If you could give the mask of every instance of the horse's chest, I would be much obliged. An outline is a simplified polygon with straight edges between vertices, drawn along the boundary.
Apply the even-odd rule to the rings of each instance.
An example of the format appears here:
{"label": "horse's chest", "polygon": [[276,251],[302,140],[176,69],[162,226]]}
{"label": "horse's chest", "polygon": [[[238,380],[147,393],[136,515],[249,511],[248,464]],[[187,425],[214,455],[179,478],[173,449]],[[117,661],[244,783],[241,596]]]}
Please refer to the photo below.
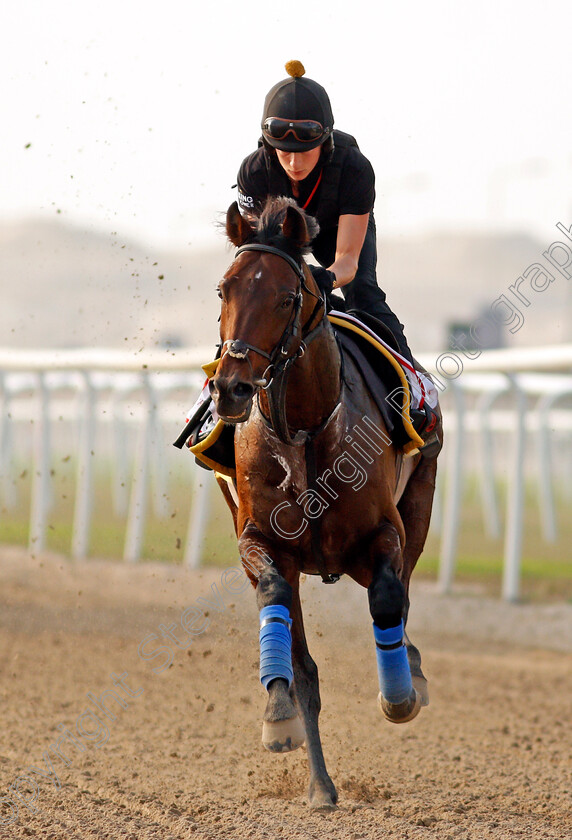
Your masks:
{"label": "horse's chest", "polygon": [[241,468],[241,478],[248,484],[250,494],[256,501],[256,495],[263,490],[265,498],[269,494],[284,497],[296,496],[304,491],[307,485],[307,475],[305,461],[302,453],[294,452],[283,453],[275,450],[261,448],[254,457],[246,457]]}
{"label": "horse's chest", "polygon": [[321,532],[320,541],[325,555],[338,558],[354,551],[362,536],[376,528],[379,521],[383,493],[380,484],[379,464],[365,452],[362,458],[348,446],[348,419],[340,408],[333,416],[327,431],[310,445],[288,446],[282,444],[259,423],[241,429],[237,438],[237,476],[244,520],[250,520],[269,538],[285,541],[289,547],[311,557],[316,531]]}

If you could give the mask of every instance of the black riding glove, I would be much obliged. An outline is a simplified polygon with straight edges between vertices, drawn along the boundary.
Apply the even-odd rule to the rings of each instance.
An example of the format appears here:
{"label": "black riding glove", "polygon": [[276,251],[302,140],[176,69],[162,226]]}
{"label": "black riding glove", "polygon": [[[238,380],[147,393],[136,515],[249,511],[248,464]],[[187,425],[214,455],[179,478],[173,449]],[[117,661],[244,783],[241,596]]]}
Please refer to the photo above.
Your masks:
{"label": "black riding glove", "polygon": [[310,269],[314,278],[322,295],[327,298],[332,291],[334,283],[336,279],[334,272],[319,266],[310,265]]}

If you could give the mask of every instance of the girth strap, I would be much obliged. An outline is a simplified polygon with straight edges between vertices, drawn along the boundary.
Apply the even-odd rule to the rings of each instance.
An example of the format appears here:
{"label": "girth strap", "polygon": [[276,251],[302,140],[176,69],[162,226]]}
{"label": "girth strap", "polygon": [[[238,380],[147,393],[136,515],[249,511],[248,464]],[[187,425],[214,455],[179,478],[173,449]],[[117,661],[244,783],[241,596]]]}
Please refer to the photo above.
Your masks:
{"label": "girth strap", "polygon": [[[319,572],[323,583],[330,584],[337,582],[340,578],[340,574],[330,574],[326,568],[326,561],[321,548],[321,526],[319,517],[309,517],[313,556],[316,560]],[[315,452],[313,439],[310,437],[306,440],[305,447],[305,457],[308,489],[317,490],[317,474]]]}

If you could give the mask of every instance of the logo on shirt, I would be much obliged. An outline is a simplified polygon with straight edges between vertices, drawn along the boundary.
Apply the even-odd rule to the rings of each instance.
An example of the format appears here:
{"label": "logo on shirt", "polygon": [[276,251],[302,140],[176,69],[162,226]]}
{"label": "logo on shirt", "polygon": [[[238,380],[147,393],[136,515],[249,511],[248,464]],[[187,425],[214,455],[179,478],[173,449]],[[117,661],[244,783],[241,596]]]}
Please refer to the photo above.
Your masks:
{"label": "logo on shirt", "polygon": [[252,196],[246,195],[239,191],[238,193],[239,203],[242,206],[246,208],[254,208],[254,200]]}

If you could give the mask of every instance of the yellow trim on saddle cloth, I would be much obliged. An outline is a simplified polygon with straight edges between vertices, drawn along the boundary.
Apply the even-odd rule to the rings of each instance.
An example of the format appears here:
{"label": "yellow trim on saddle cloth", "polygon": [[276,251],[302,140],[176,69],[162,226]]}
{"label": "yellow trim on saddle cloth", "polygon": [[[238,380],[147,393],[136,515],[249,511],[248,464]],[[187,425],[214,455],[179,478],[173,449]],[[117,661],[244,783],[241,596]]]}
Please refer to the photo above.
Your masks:
{"label": "yellow trim on saddle cloth", "polygon": [[189,447],[190,452],[200,461],[213,470],[231,478],[236,478],[236,469],[225,466],[209,457],[206,451],[217,442],[225,427],[224,421],[219,419],[212,431],[202,440],[193,446]]}
{"label": "yellow trim on saddle cloth", "polygon": [[[196,444],[188,447],[191,453],[200,461],[212,470],[230,478],[236,478],[236,469],[225,466],[209,457],[206,451],[217,442],[225,427],[224,421],[220,418],[208,436]],[[202,370],[209,379],[213,376],[221,359],[217,359],[202,366]]]}
{"label": "yellow trim on saddle cloth", "polygon": [[392,366],[396,372],[403,386],[403,397],[401,415],[404,428],[411,440],[402,448],[407,455],[424,446],[424,441],[414,428],[410,418],[409,409],[411,401],[411,391],[408,379],[402,367],[389,350],[367,332],[351,322],[333,315],[328,315],[328,319],[333,324],[353,332],[366,340],[382,354]]}
{"label": "yellow trim on saddle cloth", "polygon": [[215,374],[217,368],[220,361],[220,357],[211,362],[201,366],[203,371],[209,380]]}

